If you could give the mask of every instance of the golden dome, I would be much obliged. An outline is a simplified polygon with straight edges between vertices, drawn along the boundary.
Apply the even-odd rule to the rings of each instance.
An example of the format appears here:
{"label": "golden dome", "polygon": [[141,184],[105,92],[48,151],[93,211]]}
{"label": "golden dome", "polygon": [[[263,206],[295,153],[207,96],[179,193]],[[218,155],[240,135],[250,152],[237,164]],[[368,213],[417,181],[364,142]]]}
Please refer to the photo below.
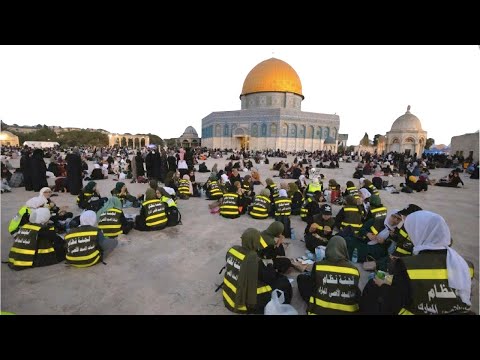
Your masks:
{"label": "golden dome", "polygon": [[287,92],[294,93],[303,97],[301,81],[297,73],[290,65],[283,61],[275,58],[271,58],[260,63],[251,70],[247,76],[244,82],[241,95],[262,92]]}

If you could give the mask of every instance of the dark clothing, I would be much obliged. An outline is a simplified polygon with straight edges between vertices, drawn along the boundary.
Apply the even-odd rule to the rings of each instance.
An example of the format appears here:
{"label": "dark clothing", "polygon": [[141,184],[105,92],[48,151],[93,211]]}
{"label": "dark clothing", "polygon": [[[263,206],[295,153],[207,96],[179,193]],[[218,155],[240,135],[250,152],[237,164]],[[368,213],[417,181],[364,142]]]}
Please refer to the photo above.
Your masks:
{"label": "dark clothing", "polygon": [[51,162],[48,167],[48,171],[52,172],[55,176],[56,177],[60,176],[59,175],[59,173],[58,164],[57,164],[53,162]]}
{"label": "dark clothing", "polygon": [[452,187],[457,187],[459,183],[461,183],[463,187],[464,184],[460,177],[459,176],[455,176],[454,178],[453,176],[450,182],[441,182],[435,183],[435,186]]}
{"label": "dark clothing", "polygon": [[67,187],[71,195],[78,195],[80,192],[83,186],[82,180],[83,176],[82,163],[80,156],[77,154],[70,154],[66,156],[67,166]]}
{"label": "dark clothing", "polygon": [[[284,291],[285,300],[284,304],[290,304],[293,292],[291,285],[287,277],[278,273],[275,269],[271,264],[267,265],[264,264],[263,261],[259,261],[258,272],[258,280],[270,286],[273,290],[278,289]],[[271,292],[266,293],[257,295],[257,303],[254,310],[255,314],[264,314],[264,309],[267,304],[271,299]]]}
{"label": "dark clothing", "polygon": [[102,169],[93,169],[90,178],[92,180],[103,180],[105,178],[103,174]]}
{"label": "dark clothing", "polygon": [[145,176],[144,161],[142,156],[140,155],[138,155],[134,157],[133,161],[135,161],[137,176]]}
{"label": "dark clothing", "polygon": [[48,227],[42,227],[38,233],[38,239],[44,239],[53,245],[55,251],[55,255],[58,262],[65,260],[66,253],[66,249],[65,242],[60,236],[58,236],[54,230],[49,230]]}
{"label": "dark clothing", "polygon": [[35,149],[32,156],[31,161],[31,169],[32,189],[38,193],[43,187],[48,187],[46,172],[47,170],[45,162],[43,158],[43,151],[40,149]]}
{"label": "dark clothing", "polygon": [[[145,159],[146,173],[146,177],[151,178],[153,178],[153,169],[154,157],[151,151],[146,155]],[[138,170],[137,171],[138,173]]]}
{"label": "dark clothing", "polygon": [[20,162],[20,168],[22,173],[23,173],[25,189],[26,191],[30,191],[33,190],[32,179],[31,157],[27,154],[25,154],[21,157]]}
{"label": "dark clothing", "polygon": [[170,171],[171,171],[175,172],[177,168],[177,160],[175,156],[170,155],[170,156],[167,157],[168,169]]}

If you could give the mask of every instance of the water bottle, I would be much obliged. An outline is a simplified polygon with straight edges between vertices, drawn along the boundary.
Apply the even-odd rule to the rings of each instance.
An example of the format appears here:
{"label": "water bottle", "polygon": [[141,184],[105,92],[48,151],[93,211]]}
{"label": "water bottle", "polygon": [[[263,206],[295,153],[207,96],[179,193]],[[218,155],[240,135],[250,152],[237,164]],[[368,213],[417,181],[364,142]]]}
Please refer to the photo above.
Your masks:
{"label": "water bottle", "polygon": [[315,248],[316,261],[320,261],[324,259],[325,255],[325,253],[326,247],[320,245]]}
{"label": "water bottle", "polygon": [[295,232],[293,228],[291,228],[291,240],[296,240]]}
{"label": "water bottle", "polygon": [[356,248],[354,248],[352,256],[352,259],[351,259],[353,263],[357,263],[358,261],[358,249]]}

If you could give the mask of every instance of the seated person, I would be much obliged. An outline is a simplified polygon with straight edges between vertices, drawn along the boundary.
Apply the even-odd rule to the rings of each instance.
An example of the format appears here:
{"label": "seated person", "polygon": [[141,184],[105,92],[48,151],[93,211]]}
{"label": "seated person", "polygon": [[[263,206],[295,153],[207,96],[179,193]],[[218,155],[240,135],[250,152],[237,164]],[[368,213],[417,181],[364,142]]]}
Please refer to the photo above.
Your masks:
{"label": "seated person", "polygon": [[298,188],[297,184],[293,182],[288,184],[288,189],[287,193],[290,199],[291,197],[292,201],[292,215],[300,215],[301,208],[303,204],[303,195]]}
{"label": "seated person", "polygon": [[453,170],[449,175],[449,179],[446,181],[441,181],[437,183],[435,183],[435,186],[452,187],[459,187],[457,186],[461,183],[463,187],[464,185],[464,184],[459,175],[459,172],[455,170]]}
{"label": "seated person", "polygon": [[[167,212],[168,204],[164,202],[159,198],[157,198],[157,193],[151,188],[147,188],[145,196],[145,200],[142,205],[140,210],[140,214],[135,218],[135,229],[142,231],[152,231],[164,229],[167,225]],[[159,191],[159,192],[161,196],[161,192]]]}
{"label": "seated person", "polygon": [[[80,226],[74,229],[71,229],[65,237],[65,239],[67,250],[66,259],[69,264],[75,267],[83,268],[92,266],[104,260],[113,250],[118,244],[118,240],[115,238],[104,237],[102,231],[96,227],[97,219],[95,212],[91,210],[86,210],[80,216]],[[78,243],[81,238],[81,244]],[[88,238],[87,242],[84,241]]]}
{"label": "seated person", "polygon": [[215,174],[211,173],[209,178],[205,184],[204,187],[206,191],[206,193],[207,199],[212,200],[216,200],[220,199],[223,195],[223,191],[222,190]]}
{"label": "seated person", "polygon": [[269,225],[267,229],[261,232],[261,238],[260,242],[262,247],[259,253],[260,258],[273,261],[273,265],[274,269],[281,273],[285,273],[291,266],[291,261],[285,257],[285,248],[283,244],[285,239],[283,234],[284,230],[284,224],[278,221],[274,221]]}
{"label": "seated person", "polygon": [[285,295],[285,303],[289,304],[292,296],[292,289],[289,280],[284,276],[277,273],[271,265],[265,265],[258,256],[257,252],[261,247],[261,236],[258,230],[251,228],[245,230],[241,237],[242,241],[242,246],[236,245],[229,249],[226,256],[227,262],[222,294],[225,306],[231,311],[237,313],[248,313],[263,314],[266,304],[270,301],[272,290],[279,289],[283,291]]}
{"label": "seated person", "polygon": [[240,211],[239,207],[241,206],[240,200],[240,196],[237,192],[239,188],[229,185],[227,192],[223,193],[223,198],[221,202],[220,209],[220,214],[222,217],[232,219],[240,217]]}
{"label": "seated person", "polygon": [[29,222],[22,226],[18,232],[14,235],[14,242],[10,250],[8,266],[14,270],[20,270],[51,265],[64,261],[66,252],[65,247],[64,240],[56,234],[49,224],[50,216],[50,212],[48,208],[41,207],[31,211],[29,218]]}
{"label": "seated person", "polygon": [[268,218],[271,208],[270,191],[267,189],[263,189],[260,194],[255,196],[251,205],[249,209],[249,214],[252,218],[257,219],[264,219]]}
{"label": "seated person", "polygon": [[203,163],[199,164],[199,171],[200,173],[204,173],[209,172],[209,171],[204,161]]}
{"label": "seated person", "polygon": [[[361,292],[359,288],[360,273],[354,264],[349,259],[345,240],[339,236],[334,236],[329,241],[326,247],[325,257],[322,261],[314,263],[311,274],[300,274],[297,278],[297,282],[300,294],[302,298],[307,304],[307,313],[310,315],[326,315],[353,314],[359,311],[359,303]],[[328,278],[336,281],[328,282],[324,280]]]}
{"label": "seated person", "polygon": [[98,164],[94,164],[94,169],[93,169],[91,174],[90,177],[91,180],[100,180],[107,179],[108,177],[108,172],[107,170],[107,175],[104,174],[102,169],[100,165]]}
{"label": "seated person", "polygon": [[96,183],[93,181],[89,181],[87,185],[81,190],[77,198],[77,205],[82,209],[98,211],[108,199],[105,197],[102,198],[97,191],[96,187]]}
{"label": "seated person", "polygon": [[122,205],[120,200],[117,196],[112,196],[97,213],[98,228],[102,230],[104,235],[107,237],[116,237],[121,234],[128,234],[133,227],[135,222],[127,220],[122,210]]}
{"label": "seated person", "polygon": [[136,208],[140,207],[140,201],[143,197],[143,195],[139,195],[136,197],[130,194],[124,182],[117,182],[116,186],[115,187],[111,192],[112,196],[116,197],[121,201],[122,207],[127,207],[132,206]]}
{"label": "seated person", "polygon": [[306,247],[310,252],[314,253],[317,246],[326,246],[329,240],[333,235],[333,231],[335,219],[332,215],[332,209],[330,205],[324,204],[320,209],[320,213],[313,216],[313,222],[305,227],[305,243]]}

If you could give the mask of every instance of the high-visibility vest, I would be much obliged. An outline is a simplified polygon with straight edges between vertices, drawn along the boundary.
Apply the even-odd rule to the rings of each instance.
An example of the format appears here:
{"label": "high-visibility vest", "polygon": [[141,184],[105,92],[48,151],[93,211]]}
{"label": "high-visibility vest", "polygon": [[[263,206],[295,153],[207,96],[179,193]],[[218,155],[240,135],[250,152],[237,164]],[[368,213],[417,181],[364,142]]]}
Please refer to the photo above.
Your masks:
{"label": "high-visibility vest", "polygon": [[[247,271],[244,267],[244,260],[248,251],[240,246],[234,246],[228,250],[226,257],[226,268],[223,283],[223,292],[222,290],[223,300],[226,308],[235,313],[247,313],[248,310],[254,310],[252,309],[247,309],[246,304],[235,304],[235,300],[240,272]],[[272,292],[272,288],[269,286],[258,280],[257,283],[257,295],[268,294]]]}
{"label": "high-visibility vest", "polygon": [[81,190],[79,195],[78,195],[76,200],[77,204],[80,208],[85,208],[89,201],[94,195],[94,193],[87,193],[82,191],[84,190]]}
{"label": "high-visibility vest", "polygon": [[165,203],[167,203],[168,207],[177,207],[177,205],[173,199],[169,197],[165,196],[162,196],[160,200]]}
{"label": "high-visibility vest", "polygon": [[316,183],[311,183],[307,185],[307,186],[305,194],[306,197],[313,197],[315,192],[318,191],[322,191],[323,185],[322,187],[322,183],[314,184]]}
{"label": "high-visibility vest", "polygon": [[180,179],[178,183],[178,191],[180,195],[186,196],[190,196],[190,181],[185,179]]}
{"label": "high-visibility vest", "polygon": [[223,193],[219,186],[218,181],[215,180],[215,181],[208,180],[207,185],[207,197],[209,198],[213,198],[217,199],[221,197],[222,197]]}
{"label": "high-visibility vest", "polygon": [[372,184],[371,183],[368,187],[369,191],[373,194],[379,196],[380,196],[380,194],[377,188]]}
{"label": "high-visibility vest", "polygon": [[102,230],[103,234],[107,237],[115,237],[123,233],[122,228],[121,220],[122,210],[114,208],[110,208],[101,214],[98,224],[98,228]]}
{"label": "high-visibility vest", "polygon": [[144,201],[142,205],[144,209],[145,217],[145,223],[147,227],[153,227],[162,228],[166,227],[167,223],[167,216],[166,212],[165,203],[159,199],[153,199],[145,202]]}
{"label": "high-visibility vest", "polygon": [[279,191],[276,185],[277,184],[274,184],[266,186],[267,189],[269,189],[271,195],[271,199],[275,200],[279,195]]}
{"label": "high-visibility vest", "polygon": [[396,237],[396,247],[392,255],[398,257],[411,256],[413,251],[414,246],[408,234],[403,226],[399,229],[395,229]]}
{"label": "high-visibility vest", "polygon": [[92,266],[101,261],[101,249],[98,243],[98,236],[99,230],[92,226],[80,226],[69,231],[65,238],[67,249],[66,261],[73,266],[81,268]]}
{"label": "high-visibility vest", "polygon": [[350,225],[356,234],[359,231],[362,226],[362,220],[361,213],[358,207],[359,206],[351,205],[347,205],[343,207],[345,217],[341,224],[340,228],[342,229]]}
{"label": "high-visibility vest", "polygon": [[370,209],[371,214],[374,215],[375,220],[376,218],[385,217],[387,214],[387,208],[383,206],[382,206],[374,208],[372,206]]}
{"label": "high-visibility vest", "polygon": [[314,272],[315,282],[318,286],[311,297],[307,306],[307,312],[309,315],[332,314],[349,314],[357,312],[359,309],[358,301],[359,295],[358,282],[359,284],[360,274],[358,270],[354,265],[350,266],[334,266],[323,261],[315,264]]}
{"label": "high-visibility vest", "polygon": [[239,195],[235,193],[226,193],[224,194],[223,195],[223,201],[220,207],[220,215],[227,218],[235,218],[239,216],[240,215],[238,202],[239,200]]}
{"label": "high-visibility vest", "polygon": [[352,187],[347,187],[346,189],[347,195],[351,195],[356,199],[360,199],[360,197],[358,189],[354,186]]}
{"label": "high-visibility vest", "polygon": [[249,213],[250,216],[255,219],[264,219],[268,218],[269,212],[269,204],[271,204],[271,200],[268,198],[264,196],[260,195],[256,195],[253,201],[251,209]]}
{"label": "high-visibility vest", "polygon": [[275,201],[275,216],[290,216],[291,214],[291,203],[292,203],[291,199],[283,197],[277,197]]}
{"label": "high-visibility vest", "polygon": [[52,265],[57,263],[55,251],[51,242],[46,239],[39,239],[38,233],[42,227],[36,224],[27,223],[18,230],[14,237],[14,242],[9,253],[9,266],[14,269],[19,270],[31,267]]}
{"label": "high-visibility vest", "polygon": [[306,219],[308,215],[308,205],[313,201],[312,198],[308,197],[304,202],[301,209],[300,214],[300,218],[301,216],[302,220],[306,221]]}
{"label": "high-visibility vest", "polygon": [[30,214],[31,210],[26,206],[22,206],[17,213],[14,218],[10,221],[8,231],[9,229],[9,233],[13,235],[19,228],[23,217],[26,214]]}
{"label": "high-visibility vest", "polygon": [[252,187],[251,183],[249,183],[245,181],[244,181],[242,185],[242,188],[248,192],[252,191]]}
{"label": "high-visibility vest", "polygon": [[[468,311],[471,307],[464,303],[458,295],[455,289],[448,286],[448,272],[446,262],[446,253],[428,252],[413,256],[405,257],[398,261],[403,261],[405,265],[410,283],[411,295],[411,299],[410,303],[400,310],[399,315],[430,315],[437,314],[441,315],[456,312]],[[474,270],[473,265],[467,261],[470,271],[470,275],[473,279]]]}

